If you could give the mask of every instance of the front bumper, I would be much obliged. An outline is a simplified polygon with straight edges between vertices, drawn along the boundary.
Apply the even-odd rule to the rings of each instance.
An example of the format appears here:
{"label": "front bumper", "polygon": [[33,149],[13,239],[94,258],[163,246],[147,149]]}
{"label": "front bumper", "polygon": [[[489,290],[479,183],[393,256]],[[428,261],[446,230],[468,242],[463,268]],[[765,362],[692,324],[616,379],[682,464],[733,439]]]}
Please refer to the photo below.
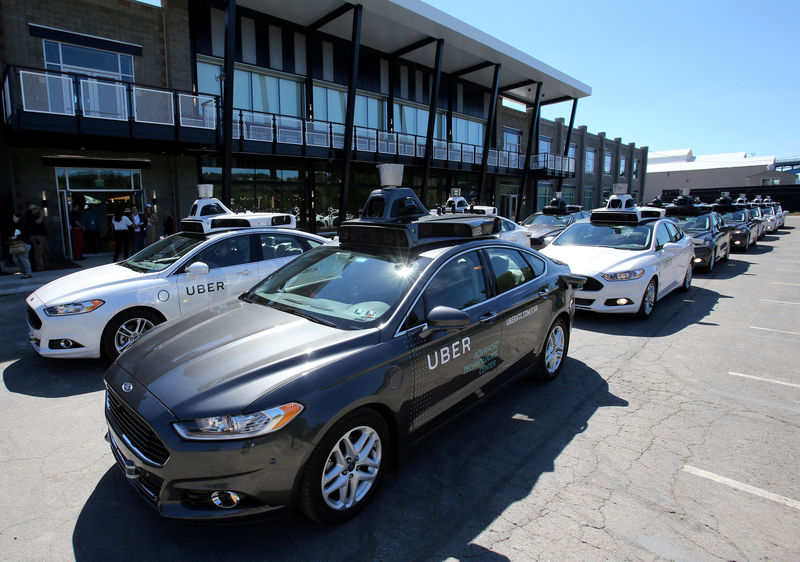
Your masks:
{"label": "front bumper", "polygon": [[[113,364],[106,378],[106,418],[112,452],[117,463],[135,490],[161,515],[168,518],[193,520],[228,519],[252,516],[272,518],[286,515],[292,511],[295,484],[305,462],[314,447],[283,430],[260,438],[223,441],[187,441],[180,438],[171,427],[176,418],[151,393],[119,367]],[[235,491],[242,501],[233,508],[216,507],[210,500],[213,491]],[[131,392],[119,392],[124,382],[132,383]]]}
{"label": "front bumper", "polygon": [[[649,278],[645,275],[638,279],[626,281],[614,281],[610,282],[582,273],[576,273],[588,277],[583,289],[575,291],[575,309],[597,312],[618,314],[638,312]],[[624,299],[629,302],[625,304],[617,304],[618,299]]]}
{"label": "front bumper", "polygon": [[749,232],[739,233],[731,232],[731,249],[745,249],[748,245],[750,235]]}
{"label": "front bumper", "polygon": [[36,352],[45,357],[74,358],[97,358],[101,356],[100,344],[103,330],[107,320],[101,311],[103,307],[88,313],[69,316],[55,317],[48,317],[44,312],[45,305],[34,292],[26,299],[27,307],[27,323],[29,334],[29,341]]}
{"label": "front bumper", "polygon": [[712,250],[711,246],[706,247],[696,246],[694,248],[695,255],[694,262],[693,262],[695,266],[708,266],[711,259],[712,254]]}

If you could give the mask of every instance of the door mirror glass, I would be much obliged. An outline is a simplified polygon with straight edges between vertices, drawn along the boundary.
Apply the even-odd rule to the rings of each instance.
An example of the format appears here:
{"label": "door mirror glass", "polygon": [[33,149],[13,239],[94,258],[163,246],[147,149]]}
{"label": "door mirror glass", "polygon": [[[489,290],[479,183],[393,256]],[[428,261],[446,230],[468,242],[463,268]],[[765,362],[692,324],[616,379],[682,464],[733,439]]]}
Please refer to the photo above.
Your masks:
{"label": "door mirror glass", "polygon": [[206,263],[198,261],[191,264],[186,268],[187,275],[192,276],[198,276],[207,275],[209,272],[209,267]]}
{"label": "door mirror glass", "polygon": [[456,331],[469,325],[470,321],[469,315],[464,311],[445,306],[435,306],[428,314],[426,319],[427,327],[421,331],[420,336],[426,338],[435,332],[441,330],[452,331]]}

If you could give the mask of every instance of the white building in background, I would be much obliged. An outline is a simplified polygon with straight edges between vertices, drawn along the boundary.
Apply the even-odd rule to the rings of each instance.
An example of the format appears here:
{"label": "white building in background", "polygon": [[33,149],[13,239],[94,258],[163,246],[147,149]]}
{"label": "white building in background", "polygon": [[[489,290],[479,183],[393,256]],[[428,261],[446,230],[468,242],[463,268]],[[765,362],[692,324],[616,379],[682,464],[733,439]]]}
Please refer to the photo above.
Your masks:
{"label": "white building in background", "polygon": [[733,191],[737,188],[762,185],[783,185],[796,183],[798,175],[775,170],[775,156],[750,157],[744,152],[704,155],[695,156],[690,148],[666,151],[653,151],[648,154],[646,181],[642,201],[649,201],[666,190],[712,188],[729,188]]}

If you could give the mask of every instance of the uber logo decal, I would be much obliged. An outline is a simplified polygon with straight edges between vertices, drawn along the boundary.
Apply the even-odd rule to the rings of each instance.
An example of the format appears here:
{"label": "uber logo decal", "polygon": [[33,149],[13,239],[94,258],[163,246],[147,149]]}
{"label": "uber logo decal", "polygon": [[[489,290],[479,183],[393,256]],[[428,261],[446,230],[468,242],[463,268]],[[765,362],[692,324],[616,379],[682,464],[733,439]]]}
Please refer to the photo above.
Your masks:
{"label": "uber logo decal", "polygon": [[187,286],[186,291],[187,295],[191,296],[195,294],[203,294],[207,292],[211,292],[220,291],[225,289],[223,281],[218,281],[215,283],[200,284],[195,286]]}
{"label": "uber logo decal", "polygon": [[470,337],[465,337],[460,341],[456,341],[446,347],[444,347],[432,354],[428,354],[427,358],[429,370],[434,370],[439,366],[440,362],[443,365],[456,358],[469,351],[470,351]]}

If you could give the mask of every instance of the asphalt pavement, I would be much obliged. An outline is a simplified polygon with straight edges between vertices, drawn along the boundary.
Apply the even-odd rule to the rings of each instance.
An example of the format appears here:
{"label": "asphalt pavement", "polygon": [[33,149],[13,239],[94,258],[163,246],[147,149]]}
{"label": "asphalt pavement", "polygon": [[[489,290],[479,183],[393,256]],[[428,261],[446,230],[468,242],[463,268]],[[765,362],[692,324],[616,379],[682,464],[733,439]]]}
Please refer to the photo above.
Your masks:
{"label": "asphalt pavement", "polygon": [[560,377],[548,385],[521,380],[432,436],[390,470],[373,502],[356,519],[335,527],[320,527],[300,515],[277,521],[227,525],[189,524],[162,519],[135,493],[118,470],[105,440],[102,376],[108,364],[99,360],[53,361],[38,357],[27,342],[23,293],[0,295],[2,385],[0,389],[0,558],[11,560],[353,560],[713,560],[800,559],[800,440],[800,237],[800,216],[788,219],[789,228],[770,234],[748,253],[737,253],[709,274],[698,271],[689,293],[674,293],[659,301],[651,319],[642,322],[627,316],[577,315],[567,360]]}

